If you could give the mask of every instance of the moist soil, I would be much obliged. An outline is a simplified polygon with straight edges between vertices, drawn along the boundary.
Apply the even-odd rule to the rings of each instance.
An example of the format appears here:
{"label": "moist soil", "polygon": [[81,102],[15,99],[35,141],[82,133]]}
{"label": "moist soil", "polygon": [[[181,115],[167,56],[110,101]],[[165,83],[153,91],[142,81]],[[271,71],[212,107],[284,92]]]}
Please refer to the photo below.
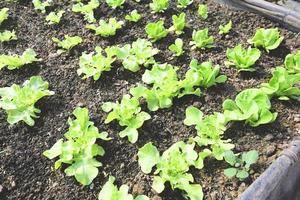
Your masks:
{"label": "moist soil", "polygon": [[[50,26],[45,24],[45,15],[36,12],[29,0],[16,3],[0,2],[0,8],[6,7],[10,8],[10,16],[0,29],[16,30],[19,40],[0,45],[0,52],[21,54],[26,48],[33,48],[44,61],[26,66],[22,69],[10,71],[4,68],[0,72],[0,87],[10,86],[14,83],[20,84],[33,75],[39,75],[49,82],[51,90],[55,92],[53,96],[44,98],[36,104],[42,111],[33,128],[21,123],[10,125],[6,122],[6,113],[0,110],[0,199],[14,200],[19,199],[96,199],[99,191],[110,175],[116,176],[118,185],[127,183],[132,194],[144,194],[156,200],[179,200],[183,199],[179,191],[172,191],[169,186],[162,194],[157,194],[150,188],[154,176],[143,174],[138,166],[137,157],[138,148],[151,141],[162,152],[179,140],[186,140],[196,134],[194,127],[188,127],[183,124],[186,108],[191,105],[197,106],[206,114],[211,114],[216,111],[222,111],[222,102],[228,98],[233,98],[243,89],[256,87],[270,78],[272,70],[283,63],[285,55],[300,49],[300,36],[265,18],[248,12],[233,10],[210,1],[201,1],[209,5],[209,18],[204,21],[197,14],[197,1],[186,9],[188,26],[181,37],[184,41],[185,54],[178,58],[173,58],[167,48],[177,37],[171,34],[153,45],[161,50],[156,57],[157,61],[170,63],[180,67],[179,73],[181,77],[187,70],[190,59],[195,58],[202,62],[209,60],[221,66],[221,73],[228,75],[228,81],[204,91],[201,97],[189,96],[174,100],[174,105],[169,109],[150,112],[152,119],[147,121],[139,131],[139,141],[135,144],[131,144],[125,139],[121,139],[117,133],[122,129],[117,123],[103,124],[107,114],[99,108],[104,102],[120,100],[124,94],[129,93],[129,89],[140,83],[144,69],[135,74],[123,69],[120,63],[116,63],[111,71],[104,73],[98,81],[83,80],[75,73],[79,66],[79,57],[83,51],[92,52],[97,45],[104,48],[111,45],[121,45],[133,42],[138,38],[147,38],[144,28],[148,22],[164,19],[166,27],[171,27],[171,15],[180,12],[173,2],[164,14],[152,14],[149,8],[149,0],[139,4],[134,1],[126,1],[123,9],[112,10],[104,3],[97,9],[95,15],[97,19],[105,19],[115,17],[120,20],[133,9],[137,9],[143,18],[139,23],[127,23],[114,37],[103,38],[84,28],[86,23],[80,15],[71,12],[71,1],[61,1],[55,0],[53,6],[47,9],[47,13],[56,9],[63,9],[67,12],[59,25]],[[272,110],[279,113],[277,120],[271,124],[253,128],[243,123],[232,123],[225,134],[225,138],[230,138],[236,146],[234,151],[239,152],[255,149],[260,153],[259,162],[254,165],[249,178],[244,181],[229,179],[223,175],[223,169],[229,166],[224,162],[206,158],[204,170],[192,170],[196,183],[202,184],[205,195],[204,199],[234,199],[240,194],[264,171],[300,132],[300,102],[291,100],[285,102],[272,99]],[[50,148],[68,129],[67,121],[77,105],[89,108],[91,119],[101,131],[107,131],[113,140],[100,143],[106,151],[105,156],[98,159],[104,164],[97,177],[90,186],[83,187],[72,177],[66,177],[62,169],[53,171],[54,160],[50,160],[42,156],[43,151]],[[269,28],[278,26],[285,39],[279,48],[269,53],[263,52],[255,67],[257,71],[253,73],[238,73],[236,69],[224,67],[226,49],[240,43],[247,46],[247,41],[259,27]],[[210,32],[215,38],[215,47],[207,50],[191,50],[188,43],[191,39],[192,30],[197,29],[209,28]],[[85,42],[68,53],[58,56],[56,46],[50,39],[55,36],[62,39],[65,34],[81,36]],[[227,23],[231,19],[233,23],[233,29],[226,37],[218,35],[218,25]]]}

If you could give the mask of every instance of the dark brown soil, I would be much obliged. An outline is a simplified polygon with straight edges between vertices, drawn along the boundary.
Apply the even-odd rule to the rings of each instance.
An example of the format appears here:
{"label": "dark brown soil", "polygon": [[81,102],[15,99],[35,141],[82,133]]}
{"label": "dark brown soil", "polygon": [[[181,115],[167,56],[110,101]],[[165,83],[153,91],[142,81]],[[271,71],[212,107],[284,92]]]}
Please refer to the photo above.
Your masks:
{"label": "dark brown soil", "polygon": [[[116,123],[104,125],[106,114],[99,108],[104,102],[118,100],[140,81],[144,70],[137,73],[130,73],[116,63],[112,71],[105,73],[98,81],[82,80],[76,74],[79,57],[83,51],[91,52],[97,44],[103,47],[111,45],[130,43],[140,37],[147,38],[144,29],[147,22],[164,18],[167,28],[171,26],[171,15],[180,11],[173,5],[163,14],[152,14],[148,5],[149,1],[142,3],[128,0],[123,9],[112,10],[103,3],[96,13],[97,19],[112,17],[123,19],[126,14],[136,8],[144,18],[137,24],[128,23],[116,36],[107,39],[96,36],[84,27],[85,23],[81,16],[70,12],[71,4],[55,0],[55,6],[51,7],[48,12],[58,8],[67,11],[61,24],[52,26],[45,25],[45,15],[35,12],[30,0],[25,0],[18,3],[0,3],[0,7],[10,7],[10,17],[1,28],[16,30],[19,40],[0,45],[0,53],[21,53],[27,48],[33,48],[43,60],[43,62],[27,66],[19,70],[10,71],[5,69],[0,71],[0,87],[9,86],[15,83],[20,84],[33,75],[40,75],[50,83],[50,87],[56,94],[41,100],[38,105],[42,112],[34,127],[29,127],[22,123],[11,126],[6,122],[6,114],[0,110],[0,199],[14,200],[19,199],[91,199],[95,200],[100,189],[110,175],[116,176],[118,184],[128,184],[132,193],[144,193],[153,199],[176,200],[182,199],[179,192],[168,189],[158,196],[151,188],[152,176],[143,174],[137,163],[137,149],[151,140],[162,152],[177,141],[186,139],[195,135],[194,129],[183,125],[185,109],[190,105],[198,106],[206,114],[221,110],[222,102],[227,98],[232,98],[243,89],[255,87],[269,79],[273,68],[282,64],[285,56],[300,49],[300,36],[280,27],[280,31],[285,37],[283,44],[276,50],[269,53],[263,53],[256,66],[257,72],[238,74],[236,69],[224,67],[226,47],[232,47],[239,43],[245,44],[258,27],[275,27],[280,25],[259,16],[246,12],[236,11],[217,5],[211,1],[207,1],[210,10],[208,19],[204,22],[196,14],[198,0],[186,10],[189,26],[182,37],[185,43],[185,53],[183,57],[172,59],[167,48],[177,36],[171,35],[154,44],[162,52],[156,57],[158,61],[171,63],[180,67],[180,75],[185,72],[191,59],[195,58],[201,61],[211,60],[222,67],[222,72],[228,76],[228,82],[205,91],[201,98],[190,96],[174,101],[172,108],[150,113],[152,117],[140,130],[140,140],[132,146],[126,139],[119,138],[117,134],[120,128]],[[272,99],[273,110],[279,113],[279,117],[274,123],[256,128],[252,128],[242,123],[233,123],[224,136],[232,139],[236,145],[236,152],[257,149],[260,153],[260,159],[251,173],[251,177],[244,182],[226,178],[221,171],[228,166],[223,162],[208,159],[204,170],[194,170],[196,182],[203,184],[205,199],[234,199],[275,160],[277,156],[300,132],[300,103],[296,101],[283,102]],[[66,177],[62,170],[52,171],[54,162],[42,156],[42,152],[52,146],[68,129],[67,120],[76,106],[86,106],[90,111],[91,118],[99,129],[108,131],[113,140],[102,143],[107,153],[101,160],[103,167],[91,186],[86,187],[80,186],[73,177]],[[199,50],[191,51],[188,45],[193,29],[201,29],[209,26],[210,33],[216,37],[216,47],[205,51]],[[84,37],[84,43],[67,54],[57,55],[55,46],[51,40],[53,36],[61,38],[66,34]],[[227,37],[222,37],[217,34],[219,25],[227,23],[231,19],[234,25],[232,32]]]}

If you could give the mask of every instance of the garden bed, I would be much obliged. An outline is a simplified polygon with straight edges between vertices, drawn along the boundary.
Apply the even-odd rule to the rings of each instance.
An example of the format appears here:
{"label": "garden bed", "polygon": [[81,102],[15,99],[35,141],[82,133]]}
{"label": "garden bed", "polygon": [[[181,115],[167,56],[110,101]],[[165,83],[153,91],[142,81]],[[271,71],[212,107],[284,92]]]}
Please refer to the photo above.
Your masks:
{"label": "garden bed", "polygon": [[[183,36],[185,55],[175,59],[167,48],[178,37],[170,34],[153,45],[162,51],[154,58],[161,62],[167,62],[179,67],[179,73],[181,78],[187,70],[190,60],[194,58],[202,62],[210,59],[215,64],[221,65],[221,73],[229,76],[227,81],[204,91],[202,97],[186,96],[180,99],[175,99],[171,108],[148,113],[152,116],[139,131],[139,141],[133,145],[116,134],[122,129],[117,122],[106,125],[104,121],[107,115],[100,107],[104,102],[120,100],[124,94],[129,93],[129,89],[142,82],[141,78],[145,68],[135,74],[124,69],[119,62],[115,63],[111,71],[103,73],[98,82],[91,79],[81,80],[76,71],[79,67],[79,58],[83,51],[92,52],[97,44],[103,48],[113,45],[133,43],[137,38],[147,38],[144,28],[149,21],[155,21],[161,18],[165,19],[165,27],[171,27],[171,16],[181,12],[173,2],[164,14],[153,14],[149,8],[149,0],[138,3],[134,1],[127,1],[122,9],[114,10],[102,3],[95,13],[96,19],[114,17],[120,20],[135,8],[142,14],[142,20],[137,23],[126,23],[124,27],[117,31],[117,35],[106,39],[96,35],[85,27],[86,23],[80,15],[71,12],[72,3],[64,3],[57,1],[47,10],[51,11],[56,8],[64,9],[66,13],[59,25],[50,26],[45,24],[45,15],[34,10],[31,0],[18,3],[0,3],[0,8],[8,6],[11,14],[9,20],[5,21],[2,27],[17,32],[18,40],[0,45],[0,53],[21,53],[27,48],[33,48],[44,61],[11,71],[3,68],[0,72],[0,87],[10,86],[14,83],[20,84],[33,75],[39,75],[49,82],[50,90],[54,91],[55,95],[42,99],[37,105],[42,111],[34,126],[30,127],[23,123],[8,125],[4,111],[0,110],[0,199],[96,199],[101,187],[107,180],[109,175],[115,176],[118,184],[127,184],[133,194],[146,194],[152,199],[174,200],[183,199],[179,191],[172,191],[169,187],[159,196],[151,189],[152,175],[146,175],[141,171],[137,161],[138,148],[151,141],[162,152],[176,142],[182,140],[187,140],[196,133],[193,127],[188,127],[183,124],[186,108],[191,105],[198,107],[206,114],[211,114],[216,111],[222,111],[222,104],[225,99],[232,99],[243,89],[256,87],[270,79],[272,70],[283,63],[286,55],[300,50],[300,36],[283,28],[278,24],[262,17],[248,12],[231,10],[212,1],[205,1],[209,8],[209,17],[204,21],[196,14],[199,1],[195,2],[185,10],[188,25]],[[230,124],[224,138],[230,138],[236,146],[234,151],[239,152],[255,149],[260,155],[258,163],[252,169],[249,178],[244,181],[224,177],[223,170],[229,165],[224,162],[209,158],[205,160],[205,168],[201,170],[192,170],[196,183],[201,183],[204,193],[204,199],[234,199],[265,170],[300,132],[300,103],[294,100],[282,101],[272,98],[272,111],[278,112],[278,119],[273,123],[253,128],[243,122]],[[83,187],[72,177],[66,177],[63,170],[53,171],[53,161],[42,156],[43,151],[49,149],[68,129],[67,121],[76,106],[86,106],[89,110],[91,119],[101,131],[107,131],[112,140],[101,143],[107,153],[99,159],[104,165],[99,169],[99,174],[90,186]],[[247,45],[247,39],[251,38],[259,27],[269,28],[277,27],[285,38],[280,47],[268,53],[264,52],[256,64],[256,72],[244,72],[238,73],[236,69],[225,67],[226,49],[239,44]],[[193,30],[203,29],[209,27],[210,34],[215,37],[215,47],[204,50],[191,50],[189,44]],[[57,48],[50,38],[55,37],[62,38],[65,34],[82,36],[84,42],[69,53],[57,54]],[[227,36],[218,35],[218,25],[226,24],[230,19],[233,23],[233,29]]]}

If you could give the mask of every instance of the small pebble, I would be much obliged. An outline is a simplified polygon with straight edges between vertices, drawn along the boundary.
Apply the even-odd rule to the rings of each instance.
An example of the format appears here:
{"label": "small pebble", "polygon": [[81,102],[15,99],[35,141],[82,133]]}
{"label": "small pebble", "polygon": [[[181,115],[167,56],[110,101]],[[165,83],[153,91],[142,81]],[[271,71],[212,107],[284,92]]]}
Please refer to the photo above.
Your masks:
{"label": "small pebble", "polygon": [[267,134],[264,139],[267,141],[270,141],[275,137],[271,134]]}
{"label": "small pebble", "polygon": [[267,147],[266,151],[266,155],[269,156],[273,155],[275,153],[276,147],[271,145]]}

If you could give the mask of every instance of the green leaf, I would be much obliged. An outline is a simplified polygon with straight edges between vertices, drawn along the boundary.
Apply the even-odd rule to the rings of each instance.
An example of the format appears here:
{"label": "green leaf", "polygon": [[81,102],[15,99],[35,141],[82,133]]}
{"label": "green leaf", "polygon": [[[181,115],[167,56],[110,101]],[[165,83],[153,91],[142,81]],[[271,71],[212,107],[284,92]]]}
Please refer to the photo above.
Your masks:
{"label": "green leaf", "polygon": [[0,32],[0,42],[7,42],[13,40],[17,40],[17,37],[15,31],[11,31],[5,30],[4,32]]}
{"label": "green leaf", "polygon": [[131,15],[127,15],[126,14],[125,19],[132,22],[137,22],[141,19],[141,15],[138,13],[136,9],[134,10],[129,14]]}
{"label": "green leaf", "polygon": [[177,0],[178,4],[177,7],[180,8],[186,8],[187,6],[192,4],[193,2],[193,0]]}
{"label": "green leaf", "polygon": [[77,36],[72,37],[67,35],[64,35],[65,39],[61,41],[58,39],[54,37],[52,39],[53,42],[57,43],[58,47],[60,47],[68,51],[72,49],[74,47],[78,45],[83,41],[81,37]]}
{"label": "green leaf", "polygon": [[298,53],[293,54],[289,54],[286,56],[284,64],[285,64],[285,67],[289,73],[293,74],[300,73],[300,50],[298,51],[296,52]]}
{"label": "green leaf", "polygon": [[150,142],[146,144],[141,148],[139,149],[138,154],[138,162],[141,167],[142,172],[149,174],[152,170],[153,167],[160,161],[160,157],[159,152],[155,146]]}
{"label": "green leaf", "polygon": [[7,19],[8,19],[9,13],[8,14],[9,8],[2,8],[0,11],[0,26],[3,22],[4,21]]}
{"label": "green leaf", "polygon": [[247,171],[243,170],[238,170],[237,175],[236,173],[236,177],[240,179],[241,180],[242,180],[248,177],[249,175],[249,173]]}
{"label": "green leaf", "polygon": [[145,28],[145,30],[148,36],[148,38],[152,40],[152,42],[156,42],[156,41],[161,39],[162,38],[166,37],[168,33],[164,26],[164,21],[160,20],[154,23],[148,23]]}
{"label": "green leaf", "polygon": [[176,15],[172,15],[172,20],[173,24],[169,29],[169,31],[175,31],[176,34],[179,35],[183,33],[183,29],[185,28],[186,18],[186,14],[182,12],[182,14],[181,12],[178,16]]}
{"label": "green leaf", "polygon": [[51,0],[47,0],[43,2],[40,0],[32,0],[33,6],[34,4],[34,9],[37,10],[42,11],[40,12],[45,13],[46,11],[46,7],[49,7],[51,2],[53,1]]}
{"label": "green leaf", "polygon": [[246,163],[245,167],[248,169],[250,166],[258,161],[259,155],[257,151],[255,150],[250,150],[252,151],[244,152],[242,155],[242,161]]}
{"label": "green leaf", "polygon": [[234,151],[226,151],[224,154],[224,158],[226,162],[230,164],[232,166],[234,166],[238,161],[236,155],[232,152]]}
{"label": "green leaf", "polygon": [[60,21],[62,17],[65,12],[64,10],[61,10],[56,13],[54,12],[51,12],[47,15],[46,20],[47,21],[49,25],[55,24],[59,24]]}
{"label": "green leaf", "polygon": [[122,6],[125,2],[125,0],[105,0],[108,5],[114,9],[116,9],[118,7],[122,7]]}
{"label": "green leaf", "polygon": [[52,159],[58,156],[62,153],[62,149],[63,139],[58,140],[54,145],[53,145],[51,149],[44,151],[43,154],[44,156],[50,159]]}
{"label": "green leaf", "polygon": [[191,106],[189,106],[186,110],[186,117],[184,121],[184,124],[188,126],[195,125],[196,125],[202,121],[203,114],[198,108]]}
{"label": "green leaf", "polygon": [[90,0],[87,4],[83,4],[83,3],[79,1],[79,2],[73,5],[72,10],[73,12],[78,13],[82,13],[80,14],[84,15],[84,19],[90,23],[92,23],[96,21],[96,19],[94,17],[94,10],[99,7],[100,3],[99,4],[99,0]]}
{"label": "green leaf", "polygon": [[168,47],[170,51],[172,51],[175,55],[176,56],[181,56],[184,52],[183,48],[182,50],[183,44],[183,43],[182,39],[178,38],[175,40],[175,44],[172,44]]}
{"label": "green leaf", "polygon": [[224,25],[220,25],[219,28],[219,33],[220,35],[229,33],[229,32],[232,28],[232,21],[230,20],[227,24],[223,26]]}
{"label": "green leaf", "polygon": [[116,18],[108,18],[110,19],[106,22],[105,20],[100,20],[99,22],[99,26],[93,25],[95,24],[90,25],[86,25],[86,28],[93,30],[94,30],[96,35],[99,35],[103,37],[108,37],[116,35],[116,32],[117,30],[122,28],[122,25],[125,23],[122,21],[117,21]]}
{"label": "green leaf", "polygon": [[138,140],[138,133],[137,129],[129,127],[126,127],[124,130],[119,133],[119,134],[121,138],[128,137],[129,142],[134,143]]}
{"label": "green leaf", "polygon": [[199,4],[198,7],[198,12],[199,16],[203,18],[203,19],[207,19],[208,17],[208,6],[204,4]]}
{"label": "green leaf", "polygon": [[214,39],[213,36],[209,36],[208,33],[208,28],[206,28],[202,30],[196,31],[195,29],[192,34],[192,42],[191,40],[190,45],[192,45],[192,49],[198,48],[203,49],[208,48],[212,48],[214,43]]}
{"label": "green leaf", "polygon": [[238,170],[235,168],[228,168],[224,170],[225,177],[226,176],[228,177],[231,178],[237,175]]}
{"label": "green leaf", "polygon": [[164,12],[169,6],[169,0],[152,0],[152,3],[150,3],[150,7],[152,10],[152,11],[156,13],[157,12]]}
{"label": "green leaf", "polygon": [[165,182],[161,177],[157,176],[155,176],[153,182],[152,187],[157,193],[161,193],[165,188],[164,184]]}

